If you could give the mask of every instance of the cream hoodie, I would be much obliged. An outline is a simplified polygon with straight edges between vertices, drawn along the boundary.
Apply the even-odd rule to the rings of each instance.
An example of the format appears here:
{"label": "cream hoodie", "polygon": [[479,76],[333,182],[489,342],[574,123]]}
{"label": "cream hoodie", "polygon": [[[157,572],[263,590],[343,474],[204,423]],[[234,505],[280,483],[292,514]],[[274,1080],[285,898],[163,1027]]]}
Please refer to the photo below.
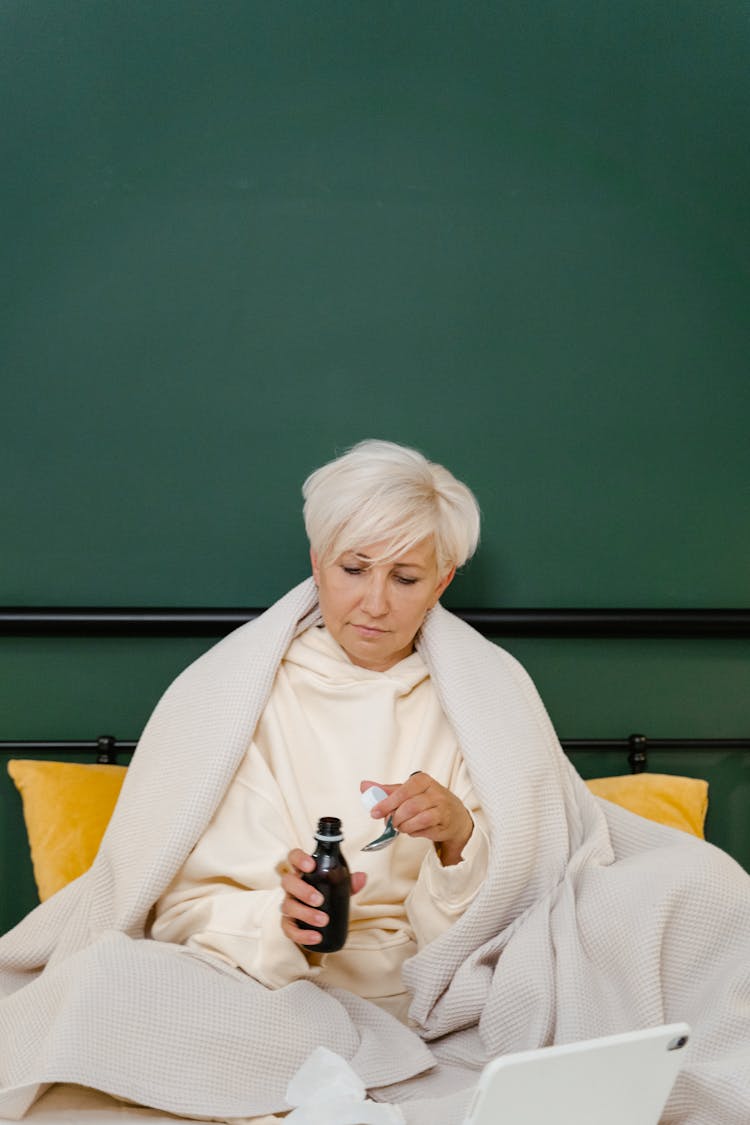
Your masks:
{"label": "cream hoodie", "polygon": [[[485,875],[488,850],[484,821],[453,732],[445,719],[422,658],[415,652],[384,673],[356,667],[324,627],[316,626],[293,641],[278,671],[273,690],[244,760],[210,824],[157,906],[150,936],[218,956],[274,989],[304,977],[351,990],[403,1016],[402,963],[451,925],[472,901]],[[278,873],[292,847],[313,851],[313,834],[320,816],[340,816],[345,838],[342,848],[351,869],[367,872],[367,886],[351,900],[349,935],[344,950],[331,954],[308,953],[285,937],[280,927],[281,890]],[[381,852],[363,853],[359,849],[382,832],[382,821],[373,820],[360,802],[360,780],[398,784],[420,768],[458,795],[474,817],[475,828],[459,864],[443,868],[430,841],[403,836]]]}

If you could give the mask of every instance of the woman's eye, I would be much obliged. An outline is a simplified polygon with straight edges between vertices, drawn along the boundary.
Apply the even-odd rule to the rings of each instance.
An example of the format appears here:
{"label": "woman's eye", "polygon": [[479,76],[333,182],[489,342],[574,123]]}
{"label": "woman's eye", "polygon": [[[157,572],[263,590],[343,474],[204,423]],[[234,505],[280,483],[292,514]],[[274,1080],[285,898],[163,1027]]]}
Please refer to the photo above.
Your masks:
{"label": "woman's eye", "polygon": [[362,570],[360,567],[344,566],[342,568],[346,574],[352,575],[356,575],[361,574]]}
{"label": "woman's eye", "polygon": [[414,585],[418,579],[413,578],[409,578],[404,576],[400,576],[396,575],[396,581],[403,585],[410,586]]}

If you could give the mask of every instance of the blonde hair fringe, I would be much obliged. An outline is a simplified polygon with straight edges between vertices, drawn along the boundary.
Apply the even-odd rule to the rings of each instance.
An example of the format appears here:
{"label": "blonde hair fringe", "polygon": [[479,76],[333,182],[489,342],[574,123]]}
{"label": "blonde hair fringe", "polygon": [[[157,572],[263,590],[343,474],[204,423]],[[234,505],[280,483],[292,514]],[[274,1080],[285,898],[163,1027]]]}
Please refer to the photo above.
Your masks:
{"label": "blonde hair fringe", "polygon": [[321,561],[326,563],[348,551],[357,551],[374,544],[385,543],[386,549],[377,563],[396,559],[430,536],[434,538],[439,571],[443,575],[454,566],[459,567],[473,554],[479,541],[480,511],[478,503],[471,490],[440,464],[430,462],[417,450],[384,440],[368,439],[358,443],[341,456],[310,473],[303,486],[305,527],[311,547]]}

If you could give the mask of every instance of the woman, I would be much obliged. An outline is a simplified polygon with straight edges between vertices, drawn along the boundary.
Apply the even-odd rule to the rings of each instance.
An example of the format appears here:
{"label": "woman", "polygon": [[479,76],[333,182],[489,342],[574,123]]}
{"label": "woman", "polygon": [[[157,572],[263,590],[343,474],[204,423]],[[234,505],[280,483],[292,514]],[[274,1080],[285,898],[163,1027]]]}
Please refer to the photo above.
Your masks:
{"label": "woman", "polygon": [[[89,872],[41,905],[0,943],[0,1116],[19,1118],[49,1082],[77,1083],[178,1114],[223,1120],[285,1111],[289,1080],[319,1044],[345,1057],[377,1100],[400,1103],[408,1125],[460,1125],[480,1067],[497,1054],[678,1021],[692,1025],[691,1040],[664,1119],[672,1125],[748,1125],[750,1105],[750,879],[730,858],[696,838],[654,824],[594,798],[565,757],[533,684],[514,659],[441,607],[438,599],[478,540],[477,510],[469,490],[415,452],[384,443],[365,443],[311,476],[305,486],[313,576],[203,655],[171,684],[146,726],[96,860]],[[348,943],[339,954],[316,956],[313,929],[324,919],[303,880],[313,828],[321,814],[343,817],[349,856],[361,857]],[[389,812],[401,834],[389,849],[371,854],[358,851]],[[388,790],[371,817],[364,816],[357,791],[373,780]]]}
{"label": "woman", "polygon": [[[441,708],[415,641],[425,618],[475,548],[479,531],[478,504],[467,487],[417,452],[387,442],[365,441],[310,476],[303,489],[312,567],[322,620],[296,637],[285,654],[247,755],[208,829],[157,906],[151,935],[219,956],[273,989],[303,978],[349,989],[406,1021],[410,997],[401,980],[402,964],[454,922],[472,901],[486,873],[487,845],[484,821],[454,734]],[[363,869],[353,875],[349,937],[340,953],[315,955],[326,916],[319,908],[323,897],[301,879],[315,864],[300,845],[309,843],[319,816],[332,812],[343,819],[350,860],[357,856]],[[400,835],[388,851],[360,852],[375,833],[359,800],[360,791],[376,781],[387,788],[388,798],[372,810],[374,820],[390,815]],[[238,861],[235,846],[251,824],[254,830]]]}

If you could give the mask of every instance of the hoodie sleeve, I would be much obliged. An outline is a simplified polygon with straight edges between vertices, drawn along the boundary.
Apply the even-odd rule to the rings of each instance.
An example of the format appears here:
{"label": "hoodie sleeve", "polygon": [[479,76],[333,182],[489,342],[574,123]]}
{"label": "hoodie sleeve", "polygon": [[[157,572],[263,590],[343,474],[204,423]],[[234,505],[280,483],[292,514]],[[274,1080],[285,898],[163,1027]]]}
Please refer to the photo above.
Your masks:
{"label": "hoodie sleeve", "polygon": [[280,908],[284,892],[280,885],[280,866],[297,842],[275,795],[276,784],[257,749],[253,745],[208,827],[164,895],[158,900],[150,936],[156,940],[181,944],[187,948],[213,955],[244,971],[269,988],[278,988],[295,980],[314,977],[320,970],[310,965],[303,950],[285,936],[281,928]]}
{"label": "hoodie sleeve", "polygon": [[430,848],[422,863],[417,880],[406,901],[406,908],[410,923],[420,948],[437,938],[461,916],[473,900],[486,876],[489,852],[489,843],[485,818],[475,794],[464,761],[459,759],[450,787],[470,812],[474,823],[474,829],[464,849],[460,863],[446,867],[442,865],[436,848]]}

